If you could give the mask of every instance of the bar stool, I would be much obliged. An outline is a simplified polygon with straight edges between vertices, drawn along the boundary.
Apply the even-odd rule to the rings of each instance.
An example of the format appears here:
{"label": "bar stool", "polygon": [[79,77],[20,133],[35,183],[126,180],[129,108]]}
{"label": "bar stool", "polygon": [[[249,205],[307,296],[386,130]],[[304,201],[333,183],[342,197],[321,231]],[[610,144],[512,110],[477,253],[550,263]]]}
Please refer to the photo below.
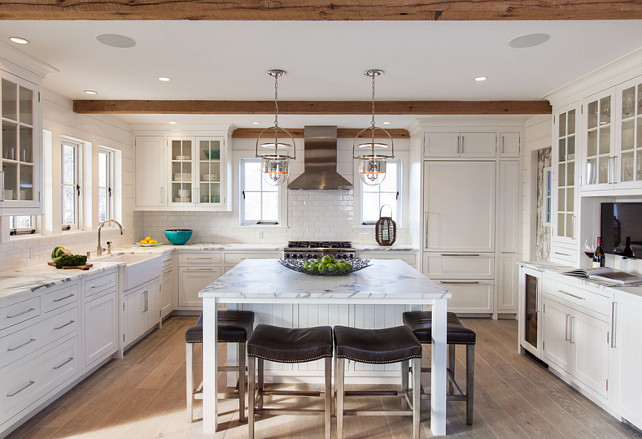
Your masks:
{"label": "bar stool", "polygon": [[[245,348],[248,337],[252,334],[254,321],[254,311],[227,310],[218,312],[217,318],[218,342],[223,343],[238,343],[238,365],[219,366],[216,371],[223,372],[231,371],[239,373],[238,392],[224,394],[222,398],[239,398],[239,422],[245,422],[245,397],[246,383]],[[203,315],[201,314],[195,325],[187,329],[185,333],[186,351],[186,378],[187,408],[189,421],[193,423],[193,401],[202,398],[202,392],[203,382],[194,390],[194,366],[193,361],[194,343],[203,343]]]}
{"label": "bar stool", "polygon": [[[419,439],[420,410],[420,378],[418,374],[413,376],[412,404],[409,397],[407,376],[408,362],[412,359],[412,368],[420,369],[422,348],[410,329],[404,326],[373,330],[352,328],[341,326],[334,326],[334,334],[336,357],[336,365],[335,378],[337,398],[337,435],[338,439],[343,439],[343,417],[347,415],[357,415],[380,416],[390,414],[412,416],[413,420],[413,438]],[[357,391],[345,392],[344,385],[345,359],[358,362],[374,364],[401,363],[401,392],[363,391]],[[410,406],[412,410],[380,410],[376,411],[344,410],[344,398],[346,396],[356,395],[403,396]]]}
{"label": "bar stool", "polygon": [[[247,342],[249,365],[249,380],[248,393],[249,397],[248,412],[249,439],[254,439],[255,415],[266,414],[273,415],[283,413],[290,415],[324,414],[325,439],[329,439],[331,431],[331,403],[332,399],[331,378],[333,349],[332,328],[327,326],[308,328],[286,328],[263,324],[259,324]],[[301,363],[313,361],[321,358],[325,358],[325,392],[313,392],[266,390],[264,386],[264,360],[282,363]],[[325,409],[307,409],[293,410],[273,408],[264,408],[264,396],[273,395],[306,396],[318,397],[324,393],[325,401]],[[258,389],[255,390],[255,371],[258,358]]]}
{"label": "bar stool", "polygon": [[[466,420],[468,425],[472,425],[473,421],[474,370],[474,351],[476,340],[476,333],[462,324],[455,313],[447,312],[447,321],[448,366],[447,370],[449,385],[447,400],[466,401]],[[431,344],[432,338],[432,313],[428,311],[403,312],[403,322],[412,331],[421,344]],[[455,380],[455,348],[457,344],[466,345],[466,393],[463,392]],[[422,368],[420,372],[430,372],[430,368]],[[423,399],[430,399],[430,394],[423,394]]]}

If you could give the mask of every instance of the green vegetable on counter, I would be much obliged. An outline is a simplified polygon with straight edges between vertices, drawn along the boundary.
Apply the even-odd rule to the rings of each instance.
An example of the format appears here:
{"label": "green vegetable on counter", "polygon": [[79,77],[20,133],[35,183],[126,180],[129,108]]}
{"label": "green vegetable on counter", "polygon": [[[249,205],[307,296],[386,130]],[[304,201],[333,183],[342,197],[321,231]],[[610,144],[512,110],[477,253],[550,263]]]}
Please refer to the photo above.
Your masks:
{"label": "green vegetable on counter", "polygon": [[87,256],[83,255],[70,255],[64,254],[55,261],[56,267],[58,270],[64,266],[84,266],[87,260]]}
{"label": "green vegetable on counter", "polygon": [[52,261],[56,262],[64,255],[72,255],[72,254],[71,250],[67,247],[63,246],[56,246],[53,250],[51,254]]}

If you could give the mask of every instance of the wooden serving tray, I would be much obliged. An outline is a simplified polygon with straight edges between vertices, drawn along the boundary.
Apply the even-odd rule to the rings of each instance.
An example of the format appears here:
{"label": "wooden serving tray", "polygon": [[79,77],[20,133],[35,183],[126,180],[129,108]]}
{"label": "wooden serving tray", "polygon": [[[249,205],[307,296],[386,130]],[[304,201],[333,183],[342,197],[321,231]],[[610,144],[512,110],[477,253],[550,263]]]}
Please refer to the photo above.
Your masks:
{"label": "wooden serving tray", "polygon": [[[62,266],[61,269],[72,269],[89,270],[92,266],[93,268],[93,264],[84,264],[86,265],[78,266]],[[55,268],[56,264],[53,262],[51,261],[47,263],[49,264],[47,265],[54,266]]]}

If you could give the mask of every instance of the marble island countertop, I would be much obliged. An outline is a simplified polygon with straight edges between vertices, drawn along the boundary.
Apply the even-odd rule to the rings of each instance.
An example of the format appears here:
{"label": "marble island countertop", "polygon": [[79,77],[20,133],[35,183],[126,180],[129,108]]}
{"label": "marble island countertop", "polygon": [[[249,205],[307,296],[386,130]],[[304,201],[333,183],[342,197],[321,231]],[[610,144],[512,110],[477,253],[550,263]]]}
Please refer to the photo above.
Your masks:
{"label": "marble island countertop", "polygon": [[337,303],[347,301],[353,302],[362,300],[369,303],[385,303],[392,295],[397,304],[404,300],[411,305],[433,298],[450,298],[450,293],[402,261],[396,260],[373,260],[371,266],[347,275],[333,276],[317,276],[293,271],[281,265],[276,259],[250,259],[243,261],[200,292],[199,296],[204,298],[215,297],[224,302],[228,301],[234,303],[268,298],[275,302],[288,302],[303,300],[307,303]]}

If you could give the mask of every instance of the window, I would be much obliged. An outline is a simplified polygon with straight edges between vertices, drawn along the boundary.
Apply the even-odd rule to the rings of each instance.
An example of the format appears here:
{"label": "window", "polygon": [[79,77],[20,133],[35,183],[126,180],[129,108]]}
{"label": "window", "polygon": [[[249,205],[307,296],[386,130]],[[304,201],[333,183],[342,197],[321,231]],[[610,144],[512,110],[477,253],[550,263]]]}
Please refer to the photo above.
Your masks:
{"label": "window", "polygon": [[551,168],[544,168],[545,192],[544,200],[545,214],[545,219],[544,223],[550,226],[551,220],[551,197],[552,177]]}
{"label": "window", "polygon": [[241,225],[278,225],[280,217],[281,193],[280,187],[271,185],[264,182],[261,173],[261,159],[240,159],[240,191],[241,195],[240,206],[240,221]]}
{"label": "window", "polygon": [[10,235],[27,234],[32,234],[36,232],[36,224],[35,217],[27,215],[28,216],[10,216]]}
{"label": "window", "polygon": [[[374,186],[367,185],[360,180],[361,212],[361,225],[372,225],[376,223],[380,216],[380,209],[384,205],[391,207],[393,220],[399,221],[401,201],[400,191],[401,187],[401,163],[400,159],[392,159],[387,160],[386,171],[386,178],[380,185]],[[388,214],[387,209],[384,209],[384,214]]]}
{"label": "window", "polygon": [[112,190],[114,181],[114,152],[105,148],[100,148],[98,154],[98,221],[101,222],[114,217],[114,203],[112,194]]}
{"label": "window", "polygon": [[80,150],[80,145],[69,141],[63,141],[61,148],[61,169],[62,191],[62,222],[63,230],[68,230],[72,228],[79,228],[80,222],[79,218],[80,214]]}

